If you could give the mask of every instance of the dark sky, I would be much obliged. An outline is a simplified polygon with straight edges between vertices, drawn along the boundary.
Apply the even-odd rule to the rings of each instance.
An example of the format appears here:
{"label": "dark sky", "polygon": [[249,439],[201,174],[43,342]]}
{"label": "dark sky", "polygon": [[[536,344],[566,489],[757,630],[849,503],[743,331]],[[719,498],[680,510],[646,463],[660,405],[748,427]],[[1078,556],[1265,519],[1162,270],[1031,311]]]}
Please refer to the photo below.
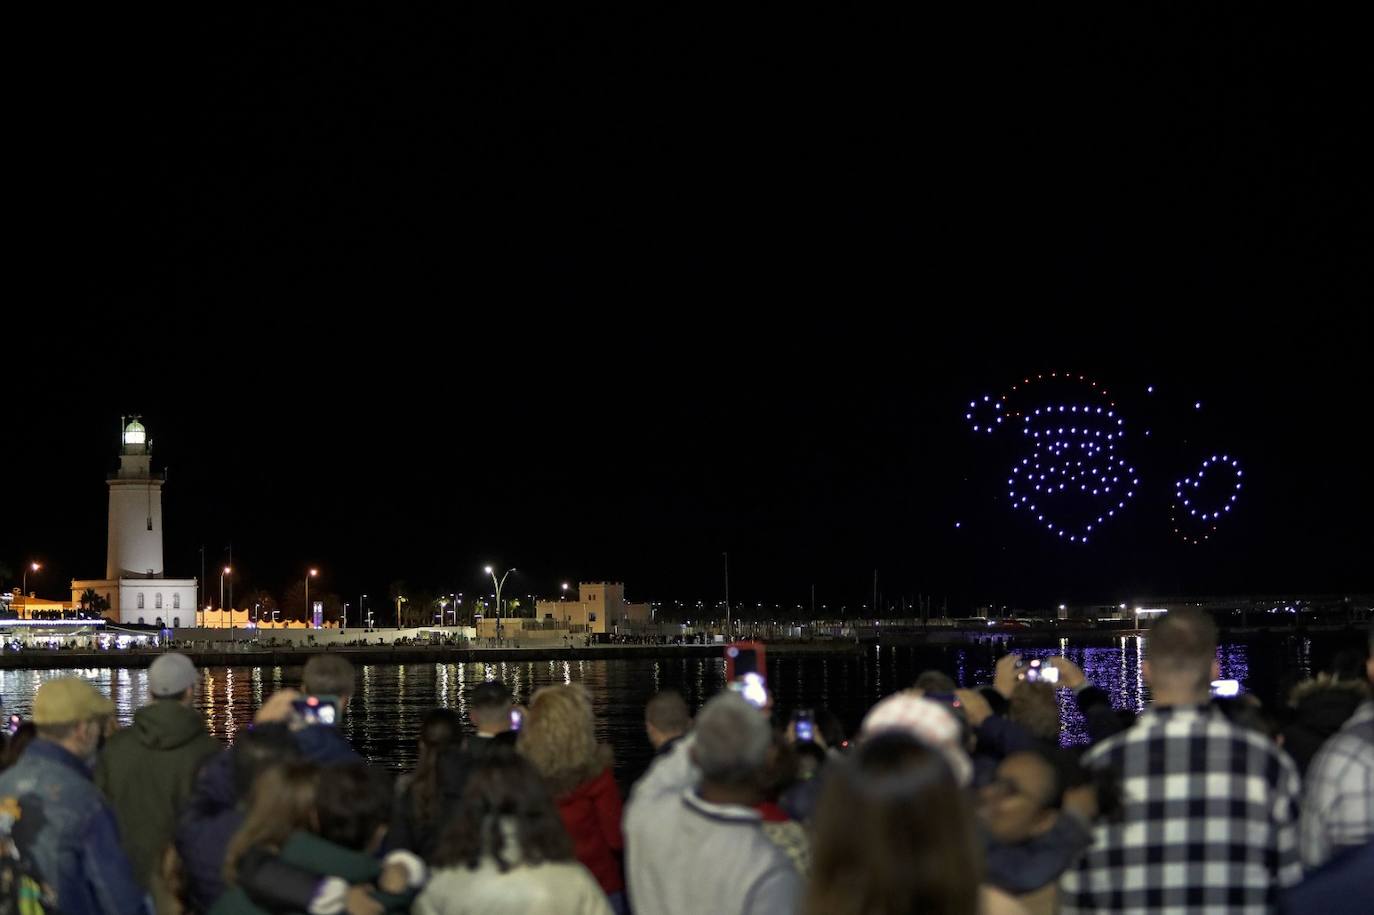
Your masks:
{"label": "dark sky", "polygon": [[[1353,28],[1321,11],[1115,9],[916,12],[881,20],[827,10],[822,18],[712,18],[699,11],[545,11],[355,12],[301,7],[262,13],[99,11],[95,20],[30,23],[30,85],[20,94],[5,392],[11,418],[0,561],[46,560],[43,591],[104,568],[105,487],[120,413],[142,412],[171,475],[165,497],[168,572],[188,575],[232,540],[242,581],[280,591],[310,563],[346,598],[396,581],[471,592],[487,560],[525,569],[519,592],[549,593],[561,579],[623,578],[635,599],[719,599],[721,551],[730,550],[733,598],[748,601],[866,601],[876,566],[885,594],[1028,604],[1166,592],[1371,590],[1369,185]],[[1015,447],[974,439],[960,405],[1030,372],[1087,371],[1119,392],[1127,416],[1153,428],[1137,506],[1087,549],[1056,544],[998,501]],[[1192,548],[1169,535],[1169,483],[1215,447],[1243,457],[1252,485],[1217,542]]]}

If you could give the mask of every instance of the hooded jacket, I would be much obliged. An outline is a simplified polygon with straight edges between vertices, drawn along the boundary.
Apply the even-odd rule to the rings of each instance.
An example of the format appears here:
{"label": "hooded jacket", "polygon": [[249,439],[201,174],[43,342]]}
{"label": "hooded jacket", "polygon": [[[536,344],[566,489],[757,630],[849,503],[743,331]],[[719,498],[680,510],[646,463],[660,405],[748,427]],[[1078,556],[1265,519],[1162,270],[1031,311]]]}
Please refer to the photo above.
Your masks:
{"label": "hooded jacket", "polygon": [[219,742],[208,734],[198,712],[176,700],[155,700],[135,713],[132,726],[116,733],[107,743],[96,767],[95,783],[109,800],[118,821],[122,845],[134,869],[135,876],[144,887],[149,886],[164,851],[173,838],[178,814],[190,795],[197,771],[208,758],[221,749]]}

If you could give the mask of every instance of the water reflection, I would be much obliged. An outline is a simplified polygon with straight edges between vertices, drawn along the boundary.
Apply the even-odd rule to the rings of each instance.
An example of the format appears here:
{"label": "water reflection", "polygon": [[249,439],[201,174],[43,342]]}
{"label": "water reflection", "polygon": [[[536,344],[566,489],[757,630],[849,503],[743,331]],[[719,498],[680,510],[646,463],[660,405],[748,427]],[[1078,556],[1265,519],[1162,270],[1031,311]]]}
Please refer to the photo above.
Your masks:
{"label": "water reflection", "polygon": [[[366,665],[360,669],[359,688],[340,727],[367,759],[396,770],[414,765],[418,728],[425,712],[436,705],[454,709],[466,720],[468,686],[486,680],[502,680],[523,703],[545,685],[577,682],[587,686],[598,714],[598,737],[613,744],[622,783],[640,773],[652,755],[643,732],[643,703],[658,689],[677,688],[693,710],[725,685],[723,658],[675,658],[670,660]],[[923,669],[940,668],[965,686],[990,682],[1001,644],[951,646],[889,646],[855,655],[813,656],[772,655],[769,659],[769,677],[780,721],[796,707],[830,708],[852,732],[868,708],[883,694],[908,686]],[[254,713],[274,690],[299,683],[300,668],[204,668],[197,687],[196,705],[213,735],[228,742],[249,725]],[[1061,653],[1082,667],[1090,681],[1107,690],[1115,706],[1140,711],[1150,699],[1143,677],[1144,639],[1128,637],[1106,645],[1076,646],[1062,641],[1055,647],[1018,648],[1027,659]],[[1313,650],[1309,640],[1285,642],[1224,644],[1216,654],[1222,678],[1235,679],[1269,703],[1276,700],[1284,678],[1311,675]],[[147,669],[115,670],[0,671],[0,690],[5,712],[29,716],[34,692],[48,678],[74,672],[113,698],[120,721],[128,725],[135,709],[148,702]],[[1071,693],[1059,691],[1060,711],[1066,741],[1077,742],[1087,739]]]}

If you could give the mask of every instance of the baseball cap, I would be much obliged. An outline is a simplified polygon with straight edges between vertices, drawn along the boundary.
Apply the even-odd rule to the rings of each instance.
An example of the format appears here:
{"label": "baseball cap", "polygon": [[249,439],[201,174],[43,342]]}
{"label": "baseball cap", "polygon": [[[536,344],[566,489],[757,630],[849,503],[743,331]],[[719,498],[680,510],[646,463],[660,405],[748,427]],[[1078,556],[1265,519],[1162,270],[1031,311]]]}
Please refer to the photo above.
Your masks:
{"label": "baseball cap", "polygon": [[159,656],[151,665],[148,674],[149,693],[155,697],[176,697],[195,684],[197,676],[193,662],[184,654],[173,652]]}
{"label": "baseball cap", "polygon": [[915,738],[937,750],[943,755],[959,784],[968,786],[973,774],[971,761],[962,745],[963,729],[959,722],[949,710],[934,701],[903,691],[883,699],[870,710],[861,724],[861,733],[866,736],[885,731],[898,731]]}
{"label": "baseball cap", "polygon": [[45,681],[39,688],[34,699],[33,720],[37,726],[70,724],[115,714],[114,704],[86,681],[75,677],[63,677]]}

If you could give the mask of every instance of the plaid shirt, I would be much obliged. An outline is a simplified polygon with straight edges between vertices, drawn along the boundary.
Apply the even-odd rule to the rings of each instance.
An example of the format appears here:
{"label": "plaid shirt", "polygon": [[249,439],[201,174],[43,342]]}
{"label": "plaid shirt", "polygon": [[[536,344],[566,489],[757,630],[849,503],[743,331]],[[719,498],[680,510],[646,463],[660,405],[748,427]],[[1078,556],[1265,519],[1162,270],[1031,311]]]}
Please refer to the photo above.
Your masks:
{"label": "plaid shirt", "polygon": [[1368,701],[1361,705],[1343,727],[1324,744],[1307,772],[1301,827],[1302,855],[1304,864],[1311,869],[1327,861],[1341,848],[1362,845],[1374,839],[1374,702]]}
{"label": "plaid shirt", "polygon": [[1266,912],[1274,910],[1280,886],[1294,885],[1302,875],[1297,846],[1300,779],[1292,762],[1272,742],[1227,720],[1219,710],[1203,705],[1148,709],[1133,727],[1098,744],[1084,756],[1085,766],[1114,769],[1120,780],[1123,807],[1120,821],[1097,825],[1092,846],[1062,877],[1063,912]]}

